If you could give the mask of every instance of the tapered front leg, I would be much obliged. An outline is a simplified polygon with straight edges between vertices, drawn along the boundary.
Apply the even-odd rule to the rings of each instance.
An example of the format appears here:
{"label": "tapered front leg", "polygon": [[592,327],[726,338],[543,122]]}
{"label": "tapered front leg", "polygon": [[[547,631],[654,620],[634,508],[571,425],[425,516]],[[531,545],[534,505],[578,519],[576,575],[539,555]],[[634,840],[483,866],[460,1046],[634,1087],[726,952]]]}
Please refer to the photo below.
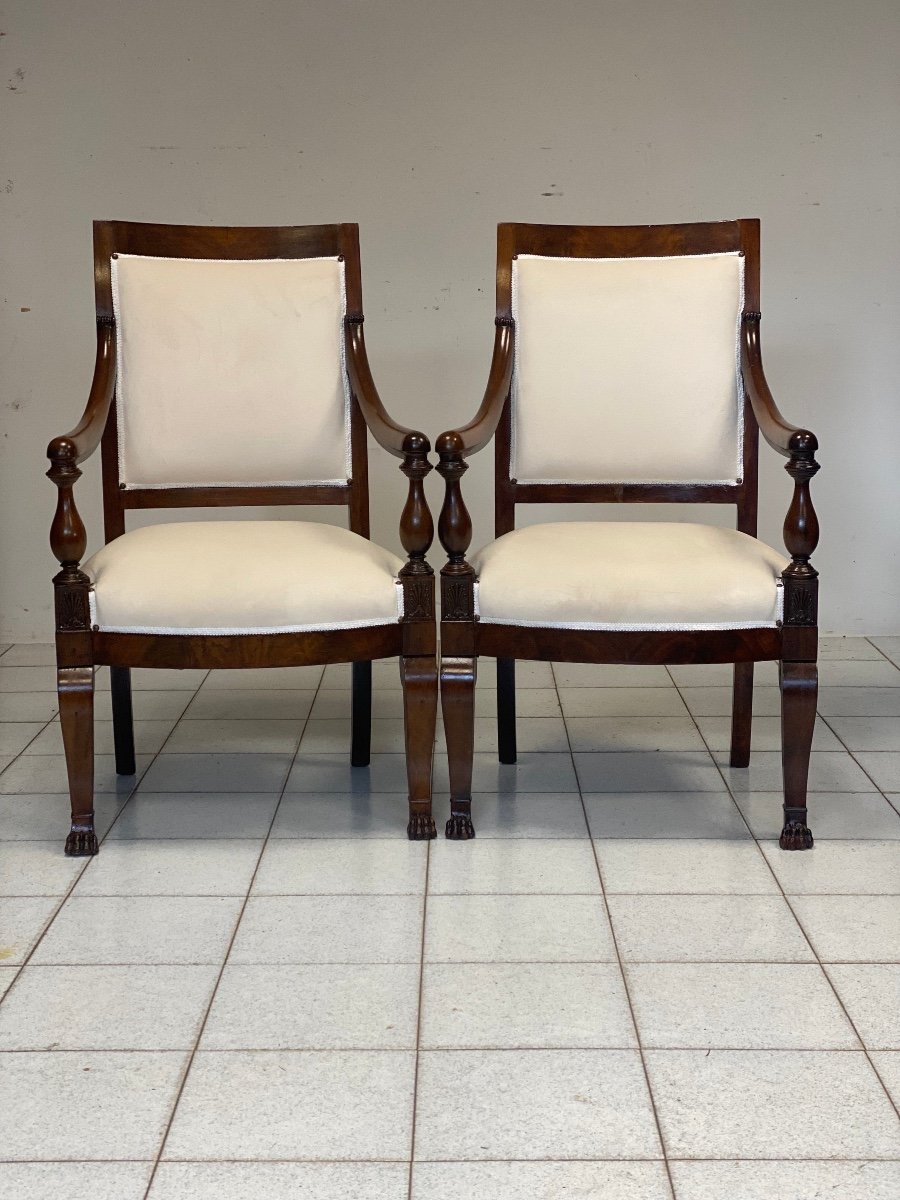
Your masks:
{"label": "tapered front leg", "polygon": [[446,826],[446,837],[455,840],[466,840],[475,836],[471,815],[471,789],[474,748],[474,695],[477,660],[473,657],[446,657],[441,659],[441,701],[448,755],[451,796],[451,814]]}
{"label": "tapered front leg", "polygon": [[813,836],[808,826],[807,805],[807,789],[810,754],[815,721],[818,673],[816,664],[809,662],[782,662],[780,666],[780,678],[782,713],[782,750],[784,793],[784,824],[779,843],[781,848],[787,850],[803,850],[813,847]]}
{"label": "tapered front leg", "polygon": [[371,734],[372,686],[372,663],[368,661],[352,663],[351,766],[356,767],[364,767],[370,764]]}
{"label": "tapered front leg", "polygon": [[65,853],[69,856],[88,856],[98,853],[98,844],[94,824],[93,796],[94,788],[94,668],[85,666],[58,669],[58,699],[71,802],[71,828],[65,844]]}
{"label": "tapered front leg", "polygon": [[436,828],[432,813],[432,777],[438,691],[437,664],[434,654],[428,656],[401,656],[401,679],[403,687],[406,755],[409,793],[409,820],[407,830],[409,840],[427,840],[436,837]]}
{"label": "tapered front leg", "polygon": [[515,659],[497,659],[497,709],[498,731],[498,755],[500,763],[513,764],[517,761],[515,676]]}
{"label": "tapered front leg", "polygon": [[134,775],[136,770],[130,668],[110,667],[111,694],[116,772],[120,775]]}
{"label": "tapered front leg", "polygon": [[730,763],[731,767],[748,767],[750,758],[754,668],[754,662],[739,662],[734,665]]}

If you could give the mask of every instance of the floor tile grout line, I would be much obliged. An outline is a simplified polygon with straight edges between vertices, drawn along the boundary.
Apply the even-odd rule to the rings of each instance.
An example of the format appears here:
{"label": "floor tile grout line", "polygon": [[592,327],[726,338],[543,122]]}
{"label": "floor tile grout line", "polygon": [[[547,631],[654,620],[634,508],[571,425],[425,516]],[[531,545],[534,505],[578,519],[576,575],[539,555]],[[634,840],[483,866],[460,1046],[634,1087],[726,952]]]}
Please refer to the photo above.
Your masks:
{"label": "floor tile grout line", "polygon": [[864,639],[867,643],[873,646],[877,653],[894,666],[900,669],[900,663],[894,661],[888,653],[884,651],[872,641],[872,636],[865,636]]}
{"label": "floor tile grout line", "polygon": [[[169,1163],[194,1164],[319,1164],[386,1164],[405,1165],[405,1159],[375,1158],[360,1157],[352,1158],[273,1158],[259,1159],[229,1158],[203,1159],[182,1157],[167,1159]],[[891,1164],[900,1162],[900,1156],[881,1157],[874,1159],[848,1155],[829,1158],[808,1158],[787,1160],[782,1156],[774,1158],[761,1156],[750,1158],[732,1155],[723,1157],[672,1155],[672,1161],[683,1162],[725,1163],[736,1162],[759,1163],[863,1163]],[[417,1160],[423,1163],[614,1163],[622,1164],[637,1163],[662,1163],[662,1158],[637,1157],[629,1158],[600,1156],[596,1157],[571,1157],[563,1159],[542,1157],[517,1158],[513,1157],[468,1159],[446,1158],[430,1158]],[[63,1164],[150,1163],[153,1159],[143,1158],[65,1159],[39,1158],[5,1159],[0,1156],[0,1164],[58,1163]]]}
{"label": "floor tile grout line", "polygon": [[[768,857],[763,852],[759,841],[750,830],[759,853],[764,860],[778,890],[789,909],[797,925],[801,931],[815,958],[820,970],[859,1043],[873,1072],[878,1080],[889,1102],[900,1118],[900,1106],[895,1102],[874,1063],[869,1050],[841,998],[833,981],[824,966],[817,950],[794,906],[791,902],[791,897],[795,893],[787,893],[784,888]],[[750,828],[743,813],[735,800],[736,805],[741,813],[742,817]],[[724,774],[717,763],[717,767],[724,778]],[[839,742],[844,745],[843,740],[838,737]],[[790,851],[783,851],[783,853],[793,853]]]}
{"label": "floor tile grout line", "polygon": [[791,900],[792,893],[786,893],[771,863],[760,847],[758,839],[754,838],[760,853],[765,862],[780,893],[812,951],[816,961],[834,997],[856,1036],[870,1066],[895,1112],[900,1118],[900,1109],[893,1099],[874,1063],[867,1047],[825,967]]}
{"label": "floor tile grout line", "polygon": [[[602,901],[619,972],[629,1011],[642,1070],[664,1165],[671,1199],[677,1200],[674,1180],[668,1161],[666,1144],[654,1094],[652,1088],[643,1045],[627,976],[607,898],[597,847],[592,834],[580,780],[576,770],[567,725],[566,734],[569,744],[569,751],[576,777],[586,825],[590,835],[590,843],[599,882]],[[557,700],[561,703],[555,669],[551,662],[551,672],[557,692]]]}
{"label": "floor tile grout line", "polygon": [[[0,775],[10,768],[21,756],[32,757],[26,754],[28,749],[46,730],[50,725],[54,724],[57,714],[55,712],[41,727],[38,731],[17,754],[12,757],[10,762],[7,767],[0,771]],[[11,724],[19,724],[16,722],[8,722]]]}
{"label": "floor tile grout line", "polygon": [[[592,1052],[632,1053],[638,1048],[636,1044],[518,1044],[453,1044],[422,1045],[423,1053],[481,1054],[486,1053],[527,1053],[546,1054]],[[258,1055],[338,1055],[379,1054],[395,1056],[413,1051],[410,1046],[355,1045],[249,1046],[207,1048],[202,1052],[209,1056]],[[863,1056],[863,1047],[837,1046],[712,1045],[705,1041],[694,1045],[650,1045],[643,1048],[654,1052],[696,1054],[709,1052],[737,1054],[838,1054]],[[1,1050],[2,1055],[30,1055],[141,1054],[184,1055],[190,1047],[155,1046],[145,1048],[104,1046],[100,1047],[34,1048],[13,1047]],[[898,1053],[889,1046],[875,1050],[882,1053]],[[615,968],[616,963],[604,964]]]}
{"label": "floor tile grout line", "polygon": [[[309,719],[308,714],[302,723],[292,758],[260,849],[255,868],[249,881],[244,899],[239,911],[194,1042],[185,1065],[145,1190],[143,1200],[148,1200],[164,1153],[166,1144],[192,1067],[198,1052],[212,1008],[251,895],[254,883],[271,837],[271,833],[284,797],[289,777],[298,753],[303,734]],[[324,666],[315,692],[317,696],[324,676]]]}
{"label": "floor tile grout line", "polygon": [[[726,778],[722,767],[715,757],[692,711],[691,715],[699,734],[722,779],[723,783],[739,812],[751,836],[756,841],[770,841],[775,839],[759,839],[753,832],[745,815],[735,792]],[[816,753],[846,753],[860,768],[869,780],[876,792],[881,795],[892,808],[894,807],[889,798],[857,759],[837,733],[828,722],[828,719],[816,709],[816,718],[821,720],[840,743],[843,749],[839,751],[820,751]],[[870,795],[870,792],[840,792],[828,794]],[[680,689],[670,672],[670,677],[683,702],[687,706]],[[851,839],[827,839],[831,840],[853,840]],[[831,660],[835,661],[856,661],[854,660]],[[816,795],[815,791],[811,793],[812,797]],[[778,750],[770,753],[779,753]]]}
{"label": "floor tile grout line", "polygon": [[[856,756],[857,752],[853,751],[830,722],[828,717],[819,714],[819,717],[840,743],[845,751],[870,781],[876,790],[894,810],[900,812],[890,799],[885,789],[881,788],[871,774]],[[882,753],[877,750],[868,753]],[[831,720],[835,720],[832,715]],[[893,753],[887,751],[883,753]]]}
{"label": "floor tile grout line", "polygon": [[[180,1158],[166,1159],[167,1163],[206,1165],[233,1164],[254,1166],[261,1164],[296,1165],[357,1165],[382,1164],[406,1166],[406,1159],[372,1158],[278,1158],[252,1159],[223,1157],[214,1159]],[[435,1158],[419,1159],[419,1163],[438,1164],[474,1164],[540,1163],[559,1164],[580,1163],[629,1164],[633,1163],[648,1164],[663,1163],[662,1157],[611,1158],[607,1156],[585,1158],[573,1157],[562,1159],[541,1157],[521,1158],[516,1157],[467,1159],[449,1158]],[[808,1158],[787,1160],[782,1156],[774,1158],[761,1156],[752,1158],[733,1156],[721,1157],[672,1155],[670,1161],[692,1163],[783,1163],[788,1162],[806,1164],[861,1163],[892,1164],[900,1162],[900,1156],[869,1158],[838,1156],[831,1158]],[[0,1157],[0,1165],[43,1164],[47,1163],[71,1165],[150,1164],[152,1159],[144,1158],[65,1159],[53,1158],[6,1159]]]}
{"label": "floor tile grout line", "polygon": [[[9,986],[0,998],[0,1006],[7,999],[26,967],[30,965],[32,959],[62,909],[71,896],[88,867],[93,856],[89,856],[75,876],[21,964]],[[157,756],[152,756],[151,761],[140,775],[136,775],[136,782],[123,803],[116,813],[110,825],[98,843],[98,849],[106,840],[112,827],[133,796],[143,778]],[[52,724],[58,714],[58,703],[57,712],[48,720],[47,725]],[[24,750],[15,756],[9,766],[23,754]],[[94,683],[96,683],[96,672],[98,668],[94,667]],[[58,700],[58,691],[53,693]],[[94,687],[94,698],[96,698],[96,687]]]}
{"label": "floor tile grout line", "polygon": [[[59,899],[58,903],[44,925],[38,937],[29,951],[20,964],[12,980],[0,999],[0,1008],[6,1002],[38,948],[43,939],[77,884],[88,864],[85,863],[75,876],[66,892]],[[23,897],[11,897],[15,899],[20,899]],[[34,898],[48,898],[46,897],[30,897]]]}
{"label": "floor tile grout line", "polygon": [[[418,960],[412,958],[403,960],[318,960],[313,962],[261,960],[229,964],[232,970],[264,967],[281,968],[381,966],[416,966]],[[497,965],[547,965],[551,966],[602,965],[614,965],[617,959],[600,959],[593,957],[585,959],[426,959],[426,965],[447,966],[470,965],[480,966]],[[776,958],[770,959],[691,959],[627,958],[623,962],[644,965],[815,965],[815,959]],[[148,968],[167,967],[215,966],[217,962],[210,960],[203,962],[164,961],[151,963],[119,962],[63,962],[32,964],[31,970],[47,970],[78,967],[103,968],[138,967]],[[821,966],[900,966],[900,959],[882,959],[862,960],[829,958]]]}
{"label": "floor tile grout line", "polygon": [[422,912],[422,925],[420,945],[419,980],[417,1010],[411,1124],[409,1166],[407,1192],[407,1200],[412,1200],[413,1192],[413,1174],[414,1170],[420,1057],[425,965],[425,948],[427,928],[428,892],[432,839],[428,840],[426,851],[426,860]]}
{"label": "floor tile grout line", "polygon": [[209,676],[210,671],[206,671],[204,677],[197,686],[182,713],[175,721],[156,753],[150,756],[150,761],[140,775],[136,775],[136,782],[127,797],[124,804],[118,809],[100,842],[101,847],[106,842],[112,830],[127,807],[132,803],[141,783],[157,760],[163,752],[171,737],[181,720],[184,713],[199,689]]}
{"label": "floor tile grout line", "polygon": [[[34,955],[65,904],[69,899],[89,866],[93,856],[88,856],[54,911],[23,961],[9,986],[0,998],[0,1006],[7,999],[24,970],[26,966],[29,966]],[[133,798],[141,782],[163,749],[161,748],[152,756],[144,771],[135,774],[136,782],[123,803],[118,809],[104,835],[98,842],[98,853],[100,847],[104,845],[112,829],[125,809]],[[58,710],[47,724],[52,724],[58,714]],[[94,668],[94,680],[96,683],[96,672],[98,668]],[[163,747],[171,734],[172,730],[164,741]],[[210,674],[207,670],[204,680]],[[96,700],[96,686],[93,693]],[[114,796],[118,793],[109,793]],[[69,793],[59,793],[65,795]],[[96,801],[96,792],[94,797]]]}
{"label": "floor tile grout line", "polygon": [[[265,967],[280,968],[382,966],[415,966],[419,960],[411,958],[388,961],[374,959],[358,960],[318,960],[313,962],[261,960],[229,964],[232,970]],[[426,959],[426,965],[447,966],[470,965],[480,966],[497,965],[547,965],[551,966],[602,965],[615,964],[616,958],[604,959],[593,957],[585,959]],[[815,959],[778,958],[770,959],[743,959],[627,958],[623,962],[647,965],[815,965]],[[217,962],[209,960],[204,962],[165,961],[150,963],[120,962],[62,962],[33,964],[31,970],[83,967],[115,968],[126,967],[170,967],[215,966]],[[870,965],[893,966],[900,965],[900,960],[883,959],[863,960],[830,958],[820,965],[831,966],[865,966]]]}
{"label": "floor tile grout line", "polygon": [[[774,869],[766,858],[768,866],[785,902],[812,949],[817,963],[836,1001],[858,1040],[864,1054],[889,1103],[900,1119],[900,1107],[892,1096],[874,1062],[869,1049],[859,1031],[822,960],[791,900],[793,895],[785,892]],[[814,849],[806,852],[814,853]],[[792,853],[790,850],[783,853]]]}
{"label": "floor tile grout line", "polygon": [[[699,735],[722,781],[723,785],[731,798],[733,804],[750,837],[756,845],[760,855],[764,858],[757,839],[727,779],[721,766],[717,761],[704,734],[701,729],[695,715],[691,712],[690,714]],[[680,688],[670,670],[666,667],[675,688],[686,708],[687,705]],[[752,714],[752,691],[751,693],[751,716]]]}

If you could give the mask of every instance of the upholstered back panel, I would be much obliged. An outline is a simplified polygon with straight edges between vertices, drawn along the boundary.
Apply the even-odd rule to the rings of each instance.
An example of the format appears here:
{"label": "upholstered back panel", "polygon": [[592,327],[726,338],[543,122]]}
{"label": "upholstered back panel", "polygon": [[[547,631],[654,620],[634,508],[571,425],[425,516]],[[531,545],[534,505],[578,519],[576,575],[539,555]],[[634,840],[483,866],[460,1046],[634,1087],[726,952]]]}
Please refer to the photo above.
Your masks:
{"label": "upholstered back panel", "polygon": [[118,254],[111,263],[118,346],[117,406],[120,480],[126,487],[324,483],[345,483],[349,477],[349,401],[343,365],[344,263],[336,258],[236,261],[160,258]]}
{"label": "upholstered back panel", "polygon": [[597,259],[520,256],[513,261],[513,312],[516,322],[516,366],[514,374],[511,477],[523,482],[737,482],[742,474],[742,396],[738,380],[738,332],[743,303],[743,257],[734,252],[697,256]]}

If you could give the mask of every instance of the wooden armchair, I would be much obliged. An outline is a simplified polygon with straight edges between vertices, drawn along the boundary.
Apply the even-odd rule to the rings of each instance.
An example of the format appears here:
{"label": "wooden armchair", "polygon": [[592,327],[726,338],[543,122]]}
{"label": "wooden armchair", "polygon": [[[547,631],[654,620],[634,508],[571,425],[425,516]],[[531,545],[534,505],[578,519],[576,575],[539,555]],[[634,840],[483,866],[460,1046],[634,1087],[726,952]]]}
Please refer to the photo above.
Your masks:
{"label": "wooden armchair", "polygon": [[[358,229],[352,224],[287,228],[211,228],[100,221],[93,226],[98,355],[87,407],[76,429],[49,442],[50,478],[59,489],[50,545],[62,568],[54,579],[59,703],[72,806],[66,854],[80,856],[98,852],[93,813],[93,707],[95,666],[110,665],[117,772],[135,772],[129,668],[247,668],[352,662],[352,764],[369,764],[372,659],[398,655],[403,685],[409,793],[409,838],[432,838],[431,777],[437,696],[434,578],[425,557],[434,533],[422,483],[430,468],[428,438],[393,422],[379,399],[369,368],[363,335]],[[399,458],[410,489],[399,527],[407,563],[369,541],[366,427],[383,448]],[[126,510],[288,504],[346,505],[350,529],[307,521],[168,522],[125,532]],[[87,535],[72,494],[82,462],[102,446],[105,546],[83,565]]]}
{"label": "wooden armchair", "polygon": [[[637,228],[502,224],[498,230],[496,336],[489,380],[481,406],[470,424],[442,434],[436,444],[446,492],[438,533],[449,560],[441,571],[441,694],[449,757],[451,804],[448,838],[472,838],[471,799],[476,661],[479,655],[497,657],[499,760],[516,761],[514,665],[516,658],[597,663],[735,663],[730,764],[739,768],[749,763],[754,661],[779,660],[782,705],[784,814],[781,848],[806,849],[814,844],[807,820],[807,777],[817,695],[817,573],[809,561],[819,536],[808,484],[818,470],[816,437],[782,418],[764,378],[759,339],[759,224],[756,220]],[[737,531],[699,524],[591,522],[556,523],[515,530],[516,503],[668,502],[735,504]],[[788,557],[756,540],[758,431],[786,461],[795,488],[783,529]],[[495,436],[495,541],[467,562],[472,527],[459,486],[469,458]]]}

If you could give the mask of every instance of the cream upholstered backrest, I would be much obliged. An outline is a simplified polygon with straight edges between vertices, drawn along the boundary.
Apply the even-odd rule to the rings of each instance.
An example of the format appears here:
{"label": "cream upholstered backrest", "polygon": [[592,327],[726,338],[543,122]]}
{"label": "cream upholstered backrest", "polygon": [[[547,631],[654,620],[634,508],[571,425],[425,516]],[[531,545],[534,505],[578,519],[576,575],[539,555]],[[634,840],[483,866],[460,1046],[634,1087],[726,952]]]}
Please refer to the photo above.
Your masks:
{"label": "cream upholstered backrest", "polygon": [[349,395],[343,361],[344,263],[338,258],[231,260],[167,258],[118,254],[110,262],[118,344],[117,410],[120,483],[128,487],[345,484],[350,476]]}
{"label": "cream upholstered backrest", "polygon": [[516,333],[516,360],[512,397],[511,478],[524,482],[641,483],[736,483],[742,477],[743,395],[739,380],[738,334],[743,304],[743,255],[733,253],[645,258],[562,258],[520,255],[513,261],[512,294]]}

